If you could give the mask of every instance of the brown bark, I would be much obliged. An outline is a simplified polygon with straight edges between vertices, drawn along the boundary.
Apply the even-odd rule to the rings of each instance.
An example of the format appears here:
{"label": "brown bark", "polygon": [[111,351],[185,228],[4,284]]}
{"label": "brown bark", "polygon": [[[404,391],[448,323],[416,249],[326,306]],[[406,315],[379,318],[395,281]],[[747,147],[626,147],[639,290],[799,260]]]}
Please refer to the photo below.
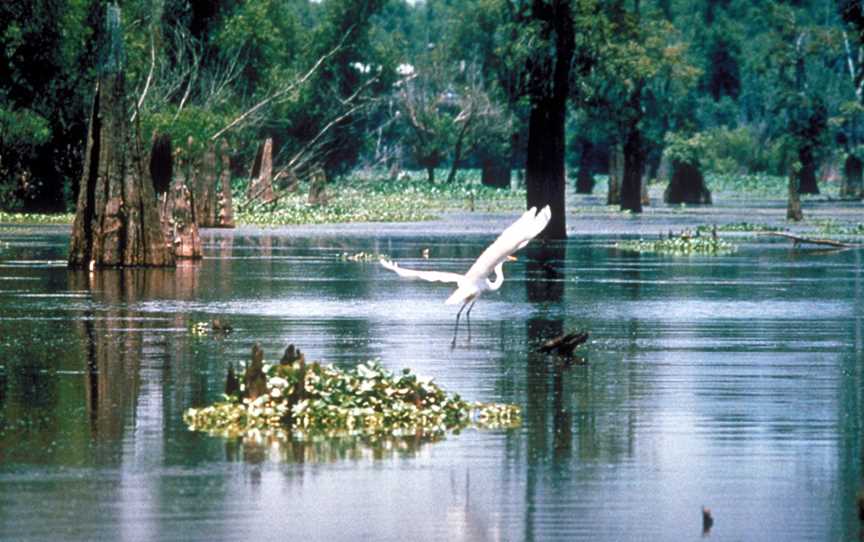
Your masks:
{"label": "brown bark", "polygon": [[231,188],[231,174],[230,153],[227,141],[223,140],[220,147],[220,164],[219,179],[217,185],[217,203],[216,210],[217,214],[216,227],[229,228],[234,228],[235,224],[233,214],[233,198]]}
{"label": "brown bark", "polygon": [[179,162],[178,167],[171,167],[176,172],[170,189],[162,198],[160,210],[162,231],[168,247],[173,253],[177,259],[200,259],[202,255],[200,237],[196,217],[194,195],[188,186],[197,170],[192,164],[193,140],[189,137],[187,149],[176,153]]}
{"label": "brown bark", "polygon": [[263,144],[259,149],[252,172],[249,187],[247,191],[247,197],[250,202],[270,203],[276,199],[272,184],[273,173],[272,150],[273,143],[272,138],[267,138]]}
{"label": "brown bark", "polygon": [[125,80],[120,60],[122,56],[122,36],[119,25],[119,8],[109,5],[107,18],[110,51],[106,54],[97,83],[85,149],[85,166],[80,185],[76,214],[73,226],[68,263],[70,268],[138,266],[174,266],[174,257],[167,248],[161,231],[155,193],[149,170],[144,167],[144,159],[140,141],[135,135],[128,119],[128,102],[125,90]]}
{"label": "brown bark", "polygon": [[217,223],[217,159],[215,145],[209,142],[205,150],[195,177],[187,180],[187,186],[194,195],[195,214],[200,227],[214,227]]}

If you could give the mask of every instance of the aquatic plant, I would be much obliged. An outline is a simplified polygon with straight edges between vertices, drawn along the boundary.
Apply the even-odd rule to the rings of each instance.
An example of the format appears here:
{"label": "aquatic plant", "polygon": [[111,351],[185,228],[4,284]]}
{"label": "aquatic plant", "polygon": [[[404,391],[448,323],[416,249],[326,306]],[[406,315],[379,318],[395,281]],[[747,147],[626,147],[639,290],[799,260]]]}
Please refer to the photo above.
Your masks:
{"label": "aquatic plant", "polygon": [[655,253],[677,255],[714,255],[727,254],[735,251],[737,247],[733,244],[723,240],[715,235],[694,235],[686,231],[678,234],[671,233],[667,236],[654,240],[627,240],[616,242],[615,247],[621,250],[643,253]]}
{"label": "aquatic plant", "polygon": [[758,232],[783,231],[785,228],[762,223],[736,222],[737,223],[717,224],[705,224],[697,226],[696,231],[699,234],[711,234],[715,231],[730,232]]}
{"label": "aquatic plant", "polygon": [[420,377],[405,368],[399,375],[392,373],[373,361],[345,370],[317,363],[307,365],[302,357],[294,362],[259,366],[264,376],[264,387],[255,383],[256,378],[248,369],[236,392],[225,395],[222,400],[203,408],[189,408],[182,417],[191,430],[229,437],[234,437],[261,432],[295,440],[306,440],[324,437],[364,436],[371,437],[408,435],[432,436],[467,427],[500,428],[512,427],[521,423],[519,408],[513,405],[471,402],[463,400],[458,394],[448,394],[431,380]]}
{"label": "aquatic plant", "polygon": [[816,227],[820,234],[845,237],[857,237],[864,236],[864,223],[843,223],[834,219],[819,219],[811,221]]}
{"label": "aquatic plant", "polygon": [[48,214],[34,213],[8,212],[0,211],[0,223],[15,224],[72,224],[74,217],[73,213]]}
{"label": "aquatic plant", "polygon": [[491,211],[519,209],[525,204],[525,190],[497,189],[471,183],[431,184],[427,182],[410,178],[403,180],[391,180],[383,179],[371,180],[349,179],[336,181],[326,186],[327,204],[310,204],[307,197],[308,189],[302,182],[298,191],[291,193],[283,193],[275,203],[260,205],[250,205],[240,182],[234,188],[234,200],[238,210],[236,217],[239,223],[262,225],[340,223],[355,222],[405,222],[430,220],[436,218],[436,214],[445,211],[466,210]]}

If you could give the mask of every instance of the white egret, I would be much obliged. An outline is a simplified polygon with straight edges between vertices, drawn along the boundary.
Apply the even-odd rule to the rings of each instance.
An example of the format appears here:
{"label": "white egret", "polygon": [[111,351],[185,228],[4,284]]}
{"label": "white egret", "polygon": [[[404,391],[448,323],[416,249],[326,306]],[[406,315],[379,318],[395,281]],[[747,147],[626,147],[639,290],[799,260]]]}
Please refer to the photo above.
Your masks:
{"label": "white egret", "polygon": [[[512,254],[522,248],[545,228],[551,217],[551,211],[548,205],[538,212],[535,206],[528,210],[517,220],[502,232],[496,240],[485,250],[464,275],[448,272],[415,270],[402,268],[397,263],[381,258],[381,265],[403,277],[420,279],[433,282],[456,283],[457,288],[444,303],[449,304],[463,303],[457,314],[452,345],[455,345],[459,322],[462,311],[468,306],[466,317],[470,341],[470,312],[480,295],[486,291],[497,291],[504,282],[503,269],[504,262],[513,259]],[[489,280],[489,276],[494,269],[496,280]]]}

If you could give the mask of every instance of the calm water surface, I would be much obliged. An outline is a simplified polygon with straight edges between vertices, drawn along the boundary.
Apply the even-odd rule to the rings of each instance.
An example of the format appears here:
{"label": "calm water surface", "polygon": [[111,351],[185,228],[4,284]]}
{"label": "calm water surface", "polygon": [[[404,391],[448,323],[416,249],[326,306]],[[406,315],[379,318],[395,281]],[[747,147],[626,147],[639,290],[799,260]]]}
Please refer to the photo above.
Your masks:
{"label": "calm water surface", "polygon": [[[482,299],[473,310],[472,341],[462,334],[456,349],[449,348],[455,308],[443,305],[449,286],[400,280],[376,264],[342,261],[342,252],[386,253],[408,265],[463,271],[507,221],[492,220],[442,234],[425,225],[205,232],[205,261],[175,270],[72,272],[65,268],[68,228],[0,228],[0,540],[702,540],[701,506],[711,507],[716,521],[708,536],[715,540],[853,540],[860,536],[854,498],[862,483],[864,395],[862,360],[864,284],[861,253],[794,250],[784,243],[743,239],[738,253],[718,258],[635,255],[618,252],[610,235],[577,235],[565,244],[529,248],[507,270],[503,289]],[[437,442],[398,441],[376,449],[345,440],[307,445],[225,440],[187,431],[181,419],[183,410],[218,399],[227,365],[246,359],[254,341],[275,361],[289,342],[299,345],[308,357],[346,367],[374,357],[393,370],[409,367],[469,399],[517,403],[523,408],[524,425],[512,431],[466,431]],[[577,328],[591,331],[586,364],[569,367],[534,351],[541,340]],[[236,331],[224,339],[192,337],[189,325],[218,317],[231,321]]]}

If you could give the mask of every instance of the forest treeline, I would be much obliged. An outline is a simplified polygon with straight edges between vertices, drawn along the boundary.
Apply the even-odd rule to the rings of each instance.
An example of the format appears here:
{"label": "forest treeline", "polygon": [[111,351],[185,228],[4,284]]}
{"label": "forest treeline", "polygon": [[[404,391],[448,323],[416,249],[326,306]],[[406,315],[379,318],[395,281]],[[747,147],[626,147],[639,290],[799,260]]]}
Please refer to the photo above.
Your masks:
{"label": "forest treeline", "polygon": [[[577,189],[590,192],[595,172],[613,173],[610,201],[630,210],[640,211],[643,179],[656,177],[664,154],[682,179],[683,201],[706,200],[698,181],[700,171],[792,176],[803,194],[819,191],[820,168],[829,165],[845,180],[843,196],[861,198],[861,161],[864,157],[864,18],[861,0],[745,0],[425,0],[122,0],[124,65],[131,119],[145,142],[158,134],[203,148],[215,140],[228,140],[237,177],[247,174],[261,140],[273,138],[275,168],[300,177],[321,167],[333,176],[364,167],[424,169],[433,182],[453,182],[458,167],[481,167],[485,183],[509,183],[510,168],[525,169],[529,203],[563,200],[565,168],[578,172]],[[0,209],[63,210],[71,207],[83,167],[84,141],[103,45],[104,0],[4,0],[0,8],[0,154]]]}

